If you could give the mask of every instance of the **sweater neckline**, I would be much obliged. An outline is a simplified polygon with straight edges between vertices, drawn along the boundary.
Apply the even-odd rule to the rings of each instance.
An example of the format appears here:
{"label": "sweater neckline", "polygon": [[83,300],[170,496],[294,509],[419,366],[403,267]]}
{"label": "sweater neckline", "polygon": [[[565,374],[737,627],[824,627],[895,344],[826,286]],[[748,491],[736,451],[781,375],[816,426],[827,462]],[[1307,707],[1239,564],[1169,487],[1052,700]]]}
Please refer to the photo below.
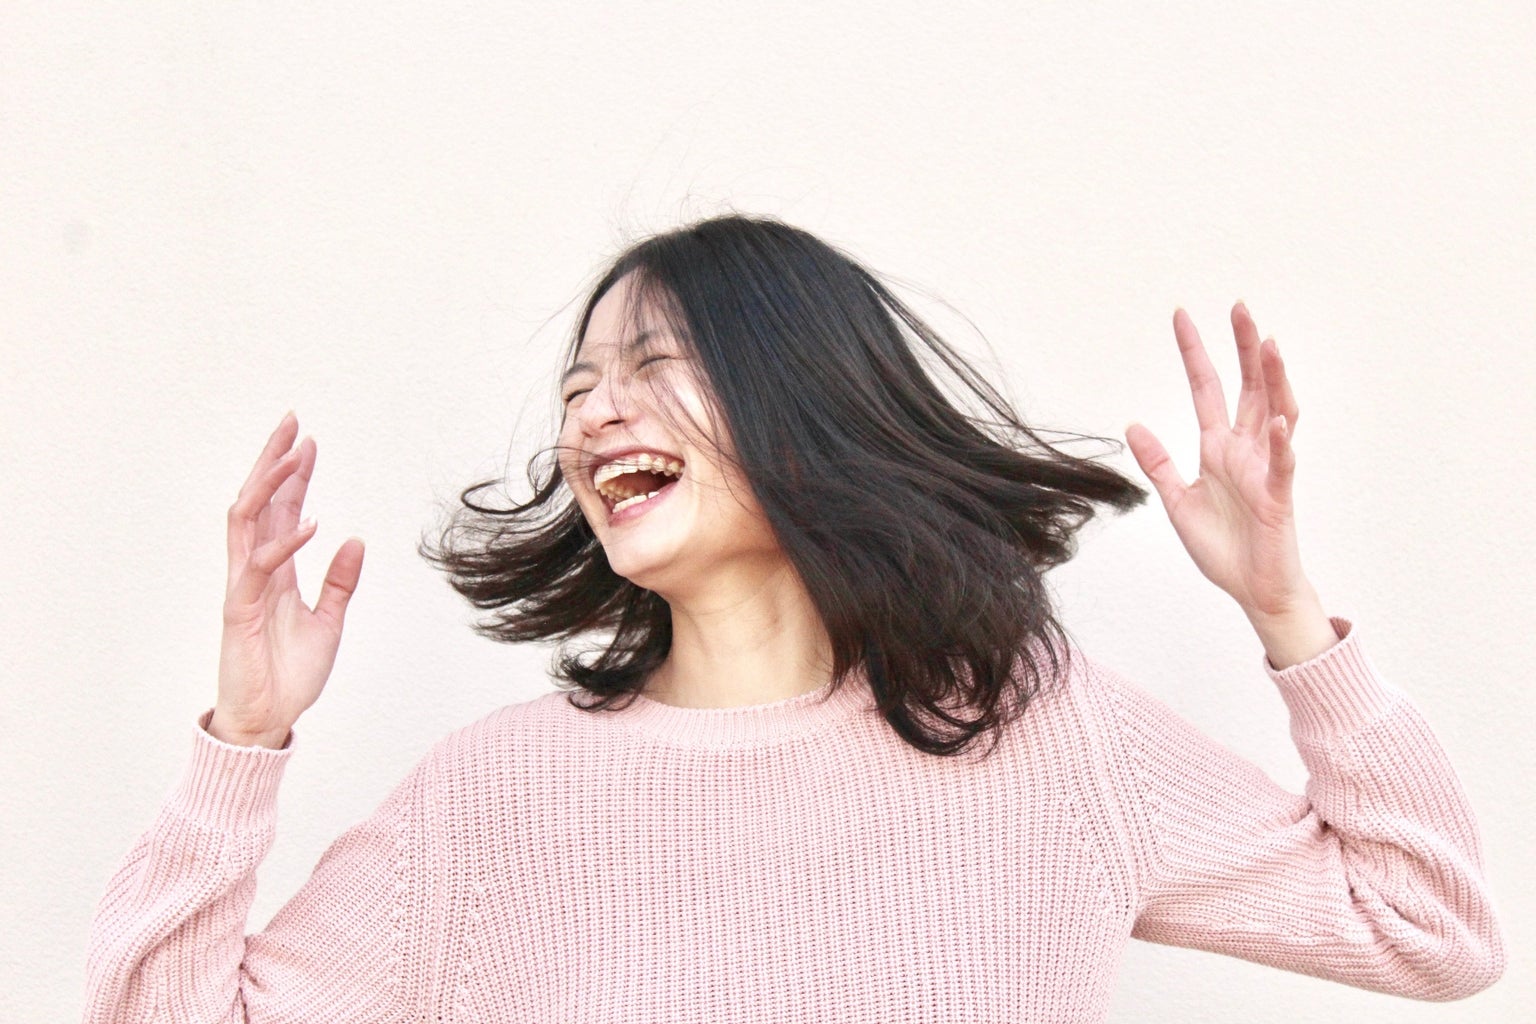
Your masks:
{"label": "sweater neckline", "polygon": [[617,712],[619,720],[656,740],[674,746],[709,748],[762,746],[817,733],[847,719],[863,707],[873,710],[874,701],[862,672],[854,670],[835,691],[830,681],[817,689],[772,702],[720,708],[699,708],[674,706],[637,693],[632,704]]}

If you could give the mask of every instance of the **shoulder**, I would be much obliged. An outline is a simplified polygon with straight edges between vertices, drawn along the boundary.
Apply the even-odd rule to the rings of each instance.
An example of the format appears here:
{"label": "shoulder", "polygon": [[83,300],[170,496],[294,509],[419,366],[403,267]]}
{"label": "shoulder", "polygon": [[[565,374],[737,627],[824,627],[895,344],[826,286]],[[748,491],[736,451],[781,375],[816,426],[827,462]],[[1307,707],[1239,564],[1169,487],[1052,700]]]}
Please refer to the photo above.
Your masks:
{"label": "shoulder", "polygon": [[1123,674],[1106,662],[1089,654],[1075,643],[1068,643],[1053,663],[1049,655],[1035,655],[1034,660],[1041,681],[1021,720],[1029,728],[1058,729],[1066,723],[1114,719],[1118,708],[1129,698],[1142,692]]}
{"label": "shoulder", "polygon": [[569,704],[567,691],[553,690],[527,700],[502,706],[480,718],[449,733],[436,744],[431,755],[444,770],[498,759],[536,753],[545,755],[572,739],[571,733],[579,730],[581,723],[577,717],[583,713]]}
{"label": "shoulder", "polygon": [[1188,738],[1194,730],[1165,703],[1118,666],[1073,644],[1059,672],[1042,686],[1016,724],[1021,747],[1032,758],[1046,758],[1069,767],[1075,779],[1123,780],[1150,769],[1147,760],[1163,761],[1163,748]]}
{"label": "shoulder", "polygon": [[1030,776],[1084,780],[1101,773],[1118,760],[1126,694],[1134,690],[1129,681],[1108,664],[1071,643],[1057,649],[1054,662],[1049,654],[1031,651],[1039,682],[1020,713],[1008,721],[1001,739]]}
{"label": "shoulder", "polygon": [[536,788],[535,782],[592,765],[592,745],[602,739],[589,714],[571,705],[566,690],[553,690],[528,700],[503,706],[443,737],[425,757],[422,767],[429,772],[440,802],[447,808],[482,809],[486,799],[501,802],[519,798]]}
{"label": "shoulder", "polygon": [[1069,648],[1069,658],[1059,674],[1045,685],[1026,711],[1025,720],[1036,714],[1035,729],[1077,737],[1081,746],[1090,752],[1099,768],[1112,768],[1126,752],[1123,748],[1155,741],[1184,724],[1170,707],[1135,680],[1132,673],[1073,644]]}

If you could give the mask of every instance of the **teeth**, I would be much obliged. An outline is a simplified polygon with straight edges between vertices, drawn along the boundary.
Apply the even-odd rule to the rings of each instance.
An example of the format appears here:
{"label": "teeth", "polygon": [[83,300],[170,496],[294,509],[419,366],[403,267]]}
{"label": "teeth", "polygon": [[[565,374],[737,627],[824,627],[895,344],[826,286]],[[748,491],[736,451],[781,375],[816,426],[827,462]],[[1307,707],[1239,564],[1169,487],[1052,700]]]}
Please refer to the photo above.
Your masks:
{"label": "teeth", "polygon": [[675,477],[681,474],[684,465],[680,460],[645,452],[641,452],[616,459],[599,467],[593,474],[594,488],[607,500],[614,503],[610,514],[645,500],[659,493],[659,489],[645,494],[635,494],[635,481],[620,479],[629,474],[646,473]]}
{"label": "teeth", "polygon": [[680,475],[683,465],[680,461],[646,453],[640,453],[636,455],[622,457],[599,467],[595,472],[593,478],[594,485],[600,490],[604,484],[627,473],[640,472],[653,472],[671,476]]}
{"label": "teeth", "polygon": [[649,493],[635,495],[618,502],[612,509],[612,513],[616,513],[626,508],[643,502],[655,496],[658,492],[653,491]]}

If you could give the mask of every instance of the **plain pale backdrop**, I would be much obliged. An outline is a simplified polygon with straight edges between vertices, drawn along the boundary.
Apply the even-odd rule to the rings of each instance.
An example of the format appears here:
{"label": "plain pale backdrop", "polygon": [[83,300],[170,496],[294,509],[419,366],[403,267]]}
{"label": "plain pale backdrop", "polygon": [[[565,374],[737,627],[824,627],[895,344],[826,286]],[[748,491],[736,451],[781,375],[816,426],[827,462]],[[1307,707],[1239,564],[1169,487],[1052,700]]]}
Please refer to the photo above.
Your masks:
{"label": "plain pale backdrop", "polygon": [[[1536,274],[1536,5],[1506,4],[775,3],[82,5],[11,1],[0,15],[0,640],[5,748],[0,764],[0,1022],[18,1024],[78,1017],[89,916],[106,880],[183,766],[196,715],[213,701],[224,570],[224,514],[267,434],[290,406],[320,448],[308,506],[320,529],[298,559],[306,597],[347,534],[366,538],[367,558],[329,690],[302,721],[251,926],[255,931],[303,880],[329,841],[372,809],[435,739],[503,704],[547,692],[548,649],[507,649],[472,635],[470,610],[413,551],[462,486],[523,464],[552,428],[555,357],[584,284],[625,241],[728,209],[777,215],[821,234],[892,277],[1043,426],[1114,437],[1142,418],[1192,476],[1196,426],[1169,323],[1175,305],[1187,306],[1235,392],[1229,306],[1242,297],[1288,359],[1300,404],[1298,497],[1303,559],[1330,612],[1355,616],[1375,662],[1427,709],[1478,810],[1512,956],[1504,981],[1468,1002],[1423,1005],[1199,953],[1134,944],[1125,963],[1113,1021],[1526,1021],[1533,1003],[1533,722],[1532,313]],[[1259,669],[1260,648],[1235,606],[1194,571],[1155,500],[1130,515],[1096,522],[1054,582],[1075,639],[1292,788],[1304,782],[1281,705]],[[1140,479],[1127,450],[1105,456]]]}

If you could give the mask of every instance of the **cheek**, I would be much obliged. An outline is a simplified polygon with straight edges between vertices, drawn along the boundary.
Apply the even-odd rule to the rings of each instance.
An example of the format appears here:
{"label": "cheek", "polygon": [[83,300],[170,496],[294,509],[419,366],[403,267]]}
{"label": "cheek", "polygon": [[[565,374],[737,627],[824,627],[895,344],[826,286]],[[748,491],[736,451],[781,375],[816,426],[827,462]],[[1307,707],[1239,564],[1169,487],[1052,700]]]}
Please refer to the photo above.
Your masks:
{"label": "cheek", "polygon": [[556,449],[555,454],[561,471],[568,483],[572,479],[581,456],[580,438],[569,417],[561,422],[555,441]]}
{"label": "cheek", "polygon": [[705,499],[710,508],[710,514],[721,524],[723,529],[754,534],[767,529],[766,516],[746,480],[729,467],[712,464],[710,468],[710,477],[704,485]]}
{"label": "cheek", "polygon": [[[717,451],[730,452],[731,445],[723,417],[709,395],[708,389],[693,370],[681,366],[663,380],[653,382],[646,396],[651,409],[659,414],[667,429],[696,453],[712,457]],[[711,470],[716,473],[731,472],[719,458],[711,457]]]}

